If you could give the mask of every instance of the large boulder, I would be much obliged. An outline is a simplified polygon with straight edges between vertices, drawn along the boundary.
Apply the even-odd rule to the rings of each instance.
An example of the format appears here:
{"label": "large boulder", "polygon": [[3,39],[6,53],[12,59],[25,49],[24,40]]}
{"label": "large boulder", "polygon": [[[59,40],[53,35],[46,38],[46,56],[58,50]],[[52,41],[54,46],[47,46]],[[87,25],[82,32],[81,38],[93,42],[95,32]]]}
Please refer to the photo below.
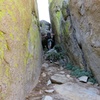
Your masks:
{"label": "large boulder", "polygon": [[40,23],[40,31],[41,35],[46,35],[49,31],[50,33],[51,26],[52,25],[48,22],[44,20],[41,20]]}
{"label": "large boulder", "polygon": [[100,1],[96,0],[90,0],[92,1],[84,0],[85,1],[79,0],[59,0],[59,3],[58,0],[52,0],[50,3],[50,12],[52,27],[55,34],[56,32],[56,37],[58,42],[60,42],[65,45],[64,46],[68,53],[68,55],[73,62],[75,64],[86,70],[91,70],[97,79],[100,84],[100,33],[99,35],[100,30],[99,25],[100,27],[100,12],[99,14],[100,8]]}
{"label": "large boulder", "polygon": [[37,24],[38,26],[38,18],[37,5],[36,0],[0,0],[0,100],[25,100],[25,97],[33,88],[37,84],[40,73],[41,57],[41,45],[39,31]]}
{"label": "large boulder", "polygon": [[67,82],[67,83],[60,85],[54,85],[54,87],[55,91],[61,95],[66,99],[64,100],[100,100],[99,90],[95,88],[91,87],[84,87],[81,85],[76,84],[78,83]]}

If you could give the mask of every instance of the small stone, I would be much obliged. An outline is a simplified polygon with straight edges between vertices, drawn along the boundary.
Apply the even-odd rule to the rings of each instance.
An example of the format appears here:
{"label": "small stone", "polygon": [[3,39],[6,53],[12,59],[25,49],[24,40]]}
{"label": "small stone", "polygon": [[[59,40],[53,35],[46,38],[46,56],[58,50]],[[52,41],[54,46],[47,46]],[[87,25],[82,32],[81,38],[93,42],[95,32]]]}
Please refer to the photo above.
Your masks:
{"label": "small stone", "polygon": [[65,72],[64,71],[60,71],[60,74],[64,74]]}
{"label": "small stone", "polygon": [[65,76],[68,78],[72,77],[68,74],[68,75]]}
{"label": "small stone", "polygon": [[43,75],[41,76],[46,77],[46,74],[44,73],[41,74]]}
{"label": "small stone", "polygon": [[93,85],[93,83],[91,82],[87,82],[88,85]]}
{"label": "small stone", "polygon": [[78,78],[80,82],[84,82],[87,83],[88,79],[88,77],[87,76],[83,76],[79,78]]}
{"label": "small stone", "polygon": [[57,65],[59,65],[59,62],[53,62]]}
{"label": "small stone", "polygon": [[51,81],[50,79],[47,83],[47,87],[48,86],[53,83]]}
{"label": "small stone", "polygon": [[63,70],[64,69],[61,65],[60,68],[60,70]]}
{"label": "small stone", "polygon": [[42,94],[42,90],[41,91],[40,89],[39,94]]}
{"label": "small stone", "polygon": [[54,92],[53,88],[52,90],[45,90],[46,93],[53,93]]}
{"label": "small stone", "polygon": [[50,66],[46,63],[45,63],[41,65],[43,66],[41,67],[47,68]]}
{"label": "small stone", "polygon": [[96,87],[98,87],[100,85],[96,83],[96,84],[93,85]]}
{"label": "small stone", "polygon": [[50,96],[46,96],[41,100],[52,100],[54,99]]}
{"label": "small stone", "polygon": [[62,84],[68,82],[69,80],[69,79],[65,77],[67,76],[60,74],[56,74],[52,76],[51,75],[51,80],[53,83]]}

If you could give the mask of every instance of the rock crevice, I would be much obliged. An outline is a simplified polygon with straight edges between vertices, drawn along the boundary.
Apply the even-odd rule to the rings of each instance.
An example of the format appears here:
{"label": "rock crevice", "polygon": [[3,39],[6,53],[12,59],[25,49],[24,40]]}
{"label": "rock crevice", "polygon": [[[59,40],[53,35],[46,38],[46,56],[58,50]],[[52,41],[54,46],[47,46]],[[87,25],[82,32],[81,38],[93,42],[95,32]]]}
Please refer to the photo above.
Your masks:
{"label": "rock crevice", "polygon": [[[67,51],[67,53],[69,57],[74,64],[79,66],[87,70],[91,70],[97,79],[100,84],[100,72],[99,74],[100,68],[100,48],[99,50],[100,40],[99,42],[100,38],[99,31],[100,31],[99,27],[100,23],[99,18],[100,20],[100,12],[99,14],[100,6],[99,8],[100,1],[96,0],[95,1],[93,0],[90,1],[86,0],[82,1],[78,0],[59,0],[59,3],[57,0],[53,0],[50,4],[50,11],[51,21],[53,29],[53,30],[56,35],[57,42],[58,42],[62,43]],[[54,10],[56,6],[59,6],[60,10],[59,9],[60,14],[59,15],[59,19],[58,16]],[[57,23],[58,21],[59,23],[59,24]]]}

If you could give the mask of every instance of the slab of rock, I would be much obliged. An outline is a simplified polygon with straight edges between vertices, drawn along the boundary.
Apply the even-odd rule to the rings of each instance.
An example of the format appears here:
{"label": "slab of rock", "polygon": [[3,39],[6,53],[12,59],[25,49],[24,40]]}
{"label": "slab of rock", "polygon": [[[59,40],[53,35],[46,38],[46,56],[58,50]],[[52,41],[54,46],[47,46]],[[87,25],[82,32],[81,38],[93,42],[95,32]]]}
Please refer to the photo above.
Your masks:
{"label": "slab of rock", "polygon": [[52,89],[50,90],[45,90],[46,93],[53,93],[55,91]]}
{"label": "slab of rock", "polygon": [[42,67],[47,68],[49,67],[48,63],[44,63],[43,65],[42,63]]}
{"label": "slab of rock", "polygon": [[53,74],[55,75],[51,76],[51,80],[53,83],[62,84],[68,82],[69,80],[65,75],[59,74]]}
{"label": "slab of rock", "polygon": [[88,77],[87,76],[83,76],[78,78],[80,82],[85,82],[85,84],[88,80]]}
{"label": "slab of rock", "polygon": [[100,100],[99,90],[95,89],[97,88],[92,88],[88,87],[88,89],[86,86],[86,88],[79,85],[76,83],[68,82],[62,85],[55,85],[54,87],[55,91],[61,95],[65,98],[67,99],[65,100]]}
{"label": "slab of rock", "polygon": [[54,99],[50,96],[46,96],[41,100],[52,100]]}

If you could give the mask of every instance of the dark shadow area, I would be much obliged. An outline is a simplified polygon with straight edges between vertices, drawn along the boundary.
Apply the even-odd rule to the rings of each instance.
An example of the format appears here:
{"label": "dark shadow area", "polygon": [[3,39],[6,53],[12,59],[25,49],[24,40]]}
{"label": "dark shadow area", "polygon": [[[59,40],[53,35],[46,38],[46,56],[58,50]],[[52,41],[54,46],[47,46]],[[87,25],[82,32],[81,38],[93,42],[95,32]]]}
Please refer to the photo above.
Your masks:
{"label": "dark shadow area", "polygon": [[42,42],[43,49],[48,49],[49,50],[53,48],[55,44],[55,39],[54,35],[52,31],[52,28],[50,23],[44,20],[41,20],[40,23],[40,31]]}

